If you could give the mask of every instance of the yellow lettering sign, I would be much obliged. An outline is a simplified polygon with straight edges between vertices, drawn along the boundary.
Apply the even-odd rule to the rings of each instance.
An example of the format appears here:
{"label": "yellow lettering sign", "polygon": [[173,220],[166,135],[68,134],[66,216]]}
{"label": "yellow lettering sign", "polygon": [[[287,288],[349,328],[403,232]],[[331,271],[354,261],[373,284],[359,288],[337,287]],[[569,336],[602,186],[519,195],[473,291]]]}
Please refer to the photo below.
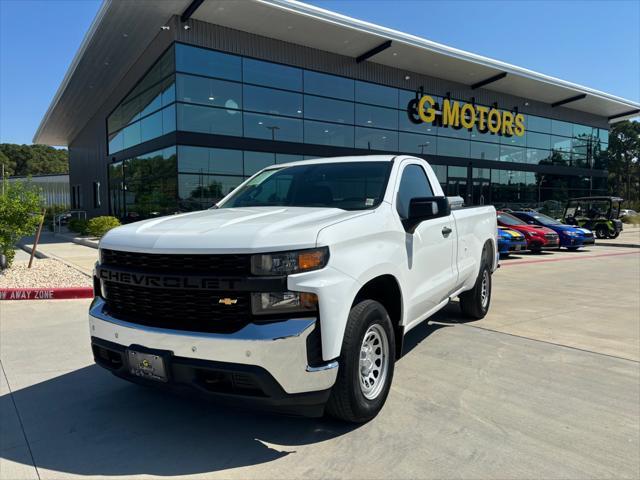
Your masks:
{"label": "yellow lettering sign", "polygon": [[[420,98],[418,105],[418,114],[420,118],[423,122],[433,122],[435,119],[435,111],[433,107],[435,103],[432,97],[428,96],[429,95],[425,95]],[[430,108],[425,109],[425,104],[428,103]]]}
{"label": "yellow lettering sign", "polygon": [[448,99],[444,99],[443,104],[443,124],[457,127],[459,125],[460,109],[459,103],[456,101],[451,101]]}

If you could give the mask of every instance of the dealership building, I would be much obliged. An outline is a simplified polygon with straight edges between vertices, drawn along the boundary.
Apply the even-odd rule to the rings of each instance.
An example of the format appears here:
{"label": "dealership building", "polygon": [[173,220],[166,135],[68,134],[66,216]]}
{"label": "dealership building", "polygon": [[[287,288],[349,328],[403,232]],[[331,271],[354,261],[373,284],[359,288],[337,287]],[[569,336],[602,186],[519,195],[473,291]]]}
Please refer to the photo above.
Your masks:
{"label": "dealership building", "polygon": [[639,115],[639,103],[302,3],[280,0],[164,0],[160,2],[104,1],[32,141],[69,147],[71,206],[94,215],[110,213],[130,220],[209,207],[245,179],[267,165],[317,157],[372,154],[412,154],[431,162],[446,193],[464,197],[467,204],[525,207],[544,203],[553,207],[569,197],[606,193],[608,133],[611,123]]}

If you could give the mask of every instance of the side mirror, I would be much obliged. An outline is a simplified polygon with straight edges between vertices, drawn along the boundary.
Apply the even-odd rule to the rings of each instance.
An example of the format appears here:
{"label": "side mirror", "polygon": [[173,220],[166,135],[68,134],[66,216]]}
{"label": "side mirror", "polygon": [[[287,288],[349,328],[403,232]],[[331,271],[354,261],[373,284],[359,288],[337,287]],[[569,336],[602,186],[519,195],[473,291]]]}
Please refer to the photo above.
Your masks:
{"label": "side mirror", "polygon": [[431,219],[450,215],[451,211],[449,200],[445,197],[415,197],[410,200],[408,218],[402,222],[406,231],[410,233],[414,232],[416,227],[423,221]]}

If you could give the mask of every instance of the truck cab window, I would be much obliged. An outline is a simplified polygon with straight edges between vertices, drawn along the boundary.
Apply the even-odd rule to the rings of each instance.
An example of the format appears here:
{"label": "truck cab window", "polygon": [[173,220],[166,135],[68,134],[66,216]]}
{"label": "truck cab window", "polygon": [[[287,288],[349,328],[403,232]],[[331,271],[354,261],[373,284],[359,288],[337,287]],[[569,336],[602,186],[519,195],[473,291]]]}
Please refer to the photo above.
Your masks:
{"label": "truck cab window", "polygon": [[433,193],[423,168],[415,164],[410,164],[404,168],[401,179],[397,197],[396,208],[401,219],[407,219],[410,200],[416,197],[432,197]]}

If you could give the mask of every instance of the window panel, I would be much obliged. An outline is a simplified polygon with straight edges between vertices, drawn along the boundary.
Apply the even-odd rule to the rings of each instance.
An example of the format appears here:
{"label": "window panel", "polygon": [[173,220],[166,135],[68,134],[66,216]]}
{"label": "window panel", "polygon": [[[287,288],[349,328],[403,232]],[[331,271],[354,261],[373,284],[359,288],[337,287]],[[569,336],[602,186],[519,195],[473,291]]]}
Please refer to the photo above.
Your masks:
{"label": "window panel", "polygon": [[416,133],[399,132],[399,151],[406,153],[415,153],[432,155],[436,154],[437,139],[435,136],[415,134]]}
{"label": "window panel", "polygon": [[109,154],[115,153],[124,149],[124,133],[125,132],[121,131],[116,134],[110,136],[108,147]]}
{"label": "window panel", "polygon": [[124,149],[129,148],[138,144],[141,143],[141,139],[140,122],[137,122],[128,126],[123,130],[124,134],[123,147]]}
{"label": "window panel", "polygon": [[302,69],[247,58],[243,58],[243,82],[274,87],[284,89],[298,91],[302,91]]}
{"label": "window panel", "polygon": [[176,130],[176,109],[175,104],[166,108],[162,110],[163,122],[163,134],[172,132]]}
{"label": "window panel", "polygon": [[540,149],[547,149],[547,150],[551,148],[551,136],[547,134],[544,134],[532,132],[527,132],[527,146],[530,147]]}
{"label": "window panel", "polygon": [[303,131],[302,120],[290,118],[256,114],[244,112],[244,137],[260,138],[270,140],[294,142],[303,142]]}
{"label": "window panel", "polygon": [[[454,138],[469,139],[471,134],[469,130],[465,128],[461,128],[457,129],[452,127],[443,126],[438,128],[438,136],[450,137]],[[485,134],[481,138],[487,137],[491,134]]]}
{"label": "window panel", "polygon": [[551,133],[551,119],[532,115],[525,115],[525,125],[527,131],[533,131],[541,133]]}
{"label": "window panel", "polygon": [[573,125],[572,123],[555,120],[551,120],[551,133],[555,135],[560,135],[569,137],[573,136]]}
{"label": "window panel", "polygon": [[556,136],[551,136],[551,148],[554,150],[566,152],[571,152],[572,146],[572,142],[571,138],[562,137]]}
{"label": "window panel", "polygon": [[324,123],[314,121],[304,120],[304,143],[347,147],[354,147],[354,127],[352,126]]}
{"label": "window panel", "polygon": [[600,128],[599,130],[598,128],[598,136],[601,142],[605,144],[608,144],[609,136],[609,130]]}
{"label": "window panel", "polygon": [[355,129],[355,147],[358,148],[373,150],[381,150],[394,152],[398,152],[398,132],[369,128],[357,127]]}
{"label": "window panel", "polygon": [[397,111],[395,110],[367,105],[356,104],[355,108],[356,124],[361,126],[383,128],[398,130],[398,118]]}
{"label": "window panel", "polygon": [[140,127],[141,143],[145,142],[158,137],[163,134],[163,117],[162,119],[163,112],[157,112],[142,119],[140,123]]}
{"label": "window panel", "polygon": [[311,93],[336,98],[353,101],[354,97],[355,80],[306,70],[304,72],[304,89],[305,93]]}
{"label": "window panel", "polygon": [[491,143],[477,142],[470,142],[470,152],[471,158],[475,158],[485,160],[492,160],[496,161],[499,160],[499,150],[500,148],[498,144]]}
{"label": "window panel", "polygon": [[186,174],[180,174],[178,177],[178,191],[180,208],[187,211],[208,208],[224,197],[239,185],[243,181],[243,177],[239,176],[225,176]]}
{"label": "window panel", "polygon": [[594,129],[597,133],[597,129],[595,129],[589,126],[578,124],[574,124],[573,127],[573,136],[576,138],[588,138],[592,136],[593,133],[594,135]]}
{"label": "window panel", "polygon": [[409,120],[407,112],[402,110],[398,110],[398,118],[399,130],[423,134],[436,135],[439,129],[438,127],[430,123],[423,123],[415,124]]}
{"label": "window panel", "polygon": [[244,172],[245,176],[250,176],[262,169],[268,166],[275,164],[275,153],[244,151]]}
{"label": "window panel", "polygon": [[238,83],[179,74],[177,77],[177,99],[182,102],[193,103],[211,106],[223,107],[227,109],[242,109],[242,85]]}
{"label": "window panel", "polygon": [[526,163],[535,165],[542,164],[548,164],[551,160],[551,152],[548,150],[532,148],[526,148]]}
{"label": "window panel", "polygon": [[268,88],[244,85],[244,110],[265,113],[276,115],[285,115],[297,117],[302,117],[302,107],[303,103],[301,94],[270,89]]}
{"label": "window panel", "polygon": [[195,47],[178,44],[176,46],[176,68],[178,71],[232,80],[241,81],[241,58],[236,56]]}
{"label": "window panel", "polygon": [[210,174],[243,175],[243,152],[240,150],[234,150],[210,148],[187,146],[178,146],[178,170],[181,172],[188,172]]}
{"label": "window panel", "polygon": [[306,95],[304,97],[304,114],[305,118],[341,123],[350,124],[354,124],[354,105],[353,103],[325,98]]}
{"label": "window panel", "polygon": [[500,148],[500,161],[508,162],[525,163],[525,154],[524,156],[525,149],[520,147],[516,147],[501,145]]}
{"label": "window panel", "polygon": [[394,108],[398,105],[398,90],[394,88],[361,81],[355,81],[355,98],[357,102],[367,103]]}
{"label": "window panel", "polygon": [[470,154],[470,142],[466,140],[452,138],[438,137],[437,148],[437,154],[442,156],[463,157],[467,158]]}
{"label": "window panel", "polygon": [[285,154],[276,153],[275,163],[280,164],[300,161],[304,159],[303,155]]}
{"label": "window panel", "polygon": [[178,130],[196,132],[238,136],[242,136],[242,116],[241,112],[234,110],[207,107],[185,104],[179,104],[177,112],[178,120]]}
{"label": "window panel", "polygon": [[522,147],[526,146],[527,135],[526,133],[521,137],[514,135],[510,136],[502,135],[498,136],[502,145],[513,146],[522,146]]}

